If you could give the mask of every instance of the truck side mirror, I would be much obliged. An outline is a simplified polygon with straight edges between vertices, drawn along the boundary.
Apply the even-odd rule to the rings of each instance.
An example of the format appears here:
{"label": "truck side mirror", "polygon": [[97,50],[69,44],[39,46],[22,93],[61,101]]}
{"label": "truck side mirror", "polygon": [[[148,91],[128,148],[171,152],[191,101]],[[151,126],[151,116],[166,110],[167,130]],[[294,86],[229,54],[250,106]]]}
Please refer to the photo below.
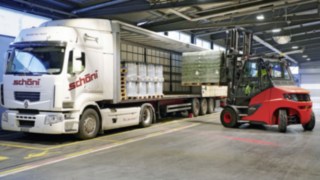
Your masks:
{"label": "truck side mirror", "polygon": [[79,72],[83,71],[84,65],[84,53],[83,53],[78,49],[74,49],[73,52],[72,67],[73,67],[72,72],[75,73],[81,73]]}

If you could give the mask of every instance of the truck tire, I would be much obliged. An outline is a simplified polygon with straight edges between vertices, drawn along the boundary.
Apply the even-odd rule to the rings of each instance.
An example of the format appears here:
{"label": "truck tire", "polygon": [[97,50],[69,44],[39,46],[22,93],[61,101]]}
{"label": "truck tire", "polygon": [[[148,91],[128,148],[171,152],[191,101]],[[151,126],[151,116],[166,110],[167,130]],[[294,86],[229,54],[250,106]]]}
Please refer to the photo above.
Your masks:
{"label": "truck tire", "polygon": [[220,119],[223,126],[229,128],[233,128],[237,127],[238,123],[238,115],[236,111],[229,107],[225,107],[227,108],[224,108],[222,112],[221,111]]}
{"label": "truck tire", "polygon": [[207,114],[212,114],[214,112],[215,108],[214,99],[212,98],[208,98],[207,103],[208,103],[208,107]]}
{"label": "truck tire", "polygon": [[204,115],[207,114],[208,109],[208,105],[207,100],[206,98],[202,98],[200,101],[200,115]]}
{"label": "truck tire", "polygon": [[139,126],[142,127],[146,127],[151,126],[151,125],[153,121],[155,116],[154,115],[154,110],[152,105],[148,103],[146,103],[142,105],[140,110],[140,114],[139,118],[140,122]]}
{"label": "truck tire", "polygon": [[87,108],[83,113],[80,118],[79,126],[79,130],[75,137],[77,137],[82,140],[89,139],[96,137],[99,131],[100,123],[100,119],[98,114],[97,111],[91,108]]}
{"label": "truck tire", "polygon": [[284,132],[282,133],[286,132],[287,128],[287,113],[285,109],[281,109],[279,110],[278,119],[278,128],[279,132]]}
{"label": "truck tire", "polygon": [[315,125],[315,117],[314,112],[312,112],[310,121],[306,124],[302,125],[305,131],[312,131],[314,129]]}
{"label": "truck tire", "polygon": [[198,98],[193,98],[191,104],[192,104],[192,108],[191,111],[194,117],[197,117],[199,115],[200,107],[200,103]]}

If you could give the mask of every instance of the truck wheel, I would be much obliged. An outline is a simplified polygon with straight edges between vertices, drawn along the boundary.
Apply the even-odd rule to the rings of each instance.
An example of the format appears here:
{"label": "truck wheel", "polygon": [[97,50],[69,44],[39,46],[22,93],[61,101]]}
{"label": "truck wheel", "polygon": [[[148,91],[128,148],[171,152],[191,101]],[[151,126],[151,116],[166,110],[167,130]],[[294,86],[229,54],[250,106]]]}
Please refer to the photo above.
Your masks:
{"label": "truck wheel", "polygon": [[96,137],[99,131],[100,123],[100,119],[98,114],[96,110],[89,108],[85,110],[81,116],[79,124],[79,132],[75,135],[80,139],[84,139],[82,140],[89,139]]}
{"label": "truck wheel", "polygon": [[208,106],[207,99],[206,98],[202,98],[200,102],[200,115],[204,115],[207,114]]}
{"label": "truck wheel", "polygon": [[212,114],[214,111],[215,107],[214,103],[214,99],[212,98],[208,98],[207,102],[208,104],[208,108],[207,112],[208,114]]}
{"label": "truck wheel", "polygon": [[198,116],[199,115],[200,107],[200,103],[198,99],[199,98],[193,98],[192,101],[192,110],[191,108],[194,117]]}
{"label": "truck wheel", "polygon": [[226,109],[225,107],[221,113],[220,118],[221,122],[224,127],[233,128],[237,127],[238,121],[238,115],[232,108],[226,107]]}
{"label": "truck wheel", "polygon": [[310,121],[306,124],[302,125],[305,131],[312,131],[314,129],[315,125],[315,117],[314,112],[312,112]]}
{"label": "truck wheel", "polygon": [[139,126],[142,127],[147,127],[151,125],[153,121],[154,117],[154,112],[153,108],[151,104],[145,103],[147,104],[143,104],[141,107],[139,121],[140,119],[140,123]]}
{"label": "truck wheel", "polygon": [[278,128],[279,132],[286,132],[287,128],[287,113],[285,109],[281,109],[279,110],[278,119]]}

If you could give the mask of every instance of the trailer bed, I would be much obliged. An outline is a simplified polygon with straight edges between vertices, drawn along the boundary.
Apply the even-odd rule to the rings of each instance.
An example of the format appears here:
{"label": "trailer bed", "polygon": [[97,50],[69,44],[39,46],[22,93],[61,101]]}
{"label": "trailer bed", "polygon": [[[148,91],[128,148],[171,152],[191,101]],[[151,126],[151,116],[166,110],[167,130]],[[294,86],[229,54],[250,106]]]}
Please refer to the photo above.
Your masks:
{"label": "trailer bed", "polygon": [[139,97],[137,97],[130,99],[123,100],[120,102],[118,103],[124,104],[122,103],[127,103],[144,102],[159,101],[172,100],[177,99],[181,99],[198,98],[202,96],[199,94],[172,94],[170,95],[163,95],[162,97],[156,98]]}

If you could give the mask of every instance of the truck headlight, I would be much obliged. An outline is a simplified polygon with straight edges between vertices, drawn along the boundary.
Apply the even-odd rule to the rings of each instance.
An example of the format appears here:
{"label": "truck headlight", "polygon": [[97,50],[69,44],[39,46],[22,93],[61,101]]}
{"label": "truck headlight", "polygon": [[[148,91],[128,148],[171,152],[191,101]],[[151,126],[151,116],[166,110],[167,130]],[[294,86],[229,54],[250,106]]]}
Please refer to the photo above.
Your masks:
{"label": "truck headlight", "polygon": [[294,101],[298,101],[298,98],[296,94],[284,94],[284,98],[288,100]]}
{"label": "truck headlight", "polygon": [[61,122],[65,119],[64,118],[62,114],[58,114],[56,115],[47,115],[45,118],[45,120],[44,124],[46,125],[51,124],[49,125]]}
{"label": "truck headlight", "polygon": [[8,116],[8,112],[3,112],[2,115],[2,121],[7,122],[8,122],[8,118],[9,120]]}

